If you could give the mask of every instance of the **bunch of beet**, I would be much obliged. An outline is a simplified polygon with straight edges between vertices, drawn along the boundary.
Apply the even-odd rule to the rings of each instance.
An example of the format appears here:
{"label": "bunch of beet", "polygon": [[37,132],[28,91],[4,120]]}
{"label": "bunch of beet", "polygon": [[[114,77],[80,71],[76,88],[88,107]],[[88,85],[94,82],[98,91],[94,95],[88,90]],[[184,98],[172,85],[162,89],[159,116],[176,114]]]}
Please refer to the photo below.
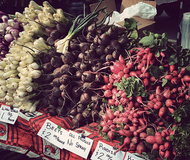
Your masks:
{"label": "bunch of beet", "polygon": [[[42,77],[43,79],[43,85],[49,89],[43,89],[43,101],[39,104],[44,107],[51,115],[68,116],[72,116],[72,120],[75,127],[78,127],[85,124],[96,120],[99,118],[100,106],[102,102],[102,98],[104,97],[102,87],[105,83],[108,74],[111,73],[108,64],[108,62],[116,60],[119,56],[121,51],[123,51],[122,47],[127,40],[127,36],[119,36],[117,27],[113,26],[108,29],[107,33],[102,32],[97,29],[95,24],[92,24],[78,36],[71,40],[67,52],[62,54],[52,50],[42,58],[43,66],[44,73]],[[55,31],[51,31],[54,33]]]}
{"label": "bunch of beet", "polygon": [[[121,148],[125,146],[131,150],[131,140],[135,137],[142,140],[147,144],[151,144],[151,149],[149,146],[149,149],[158,151],[161,158],[169,159],[175,156],[175,150],[169,137],[171,135],[175,133],[171,128],[177,125],[177,123],[173,118],[174,111],[179,107],[187,100],[189,100],[189,76],[185,68],[180,68],[176,65],[169,65],[165,55],[162,51],[159,58],[156,56],[150,48],[135,48],[127,52],[127,58],[124,58],[120,55],[117,61],[109,62],[114,65],[109,66],[111,73],[107,78],[106,84],[101,87],[104,91],[104,96],[107,100],[109,107],[101,111],[102,119],[100,123],[102,133],[106,134],[110,140],[123,136],[127,137]],[[134,77],[138,79],[140,83],[144,86],[144,92],[147,94],[135,96],[128,96],[125,90],[118,89],[115,84],[120,84],[125,79],[131,78],[129,77]],[[153,133],[148,133],[149,128],[155,129]],[[136,145],[134,150],[141,154]],[[156,74],[152,72],[153,69],[157,71]],[[112,111],[110,106],[113,107],[115,112]],[[143,151],[146,148],[142,147]],[[167,145],[171,145],[168,148]]]}

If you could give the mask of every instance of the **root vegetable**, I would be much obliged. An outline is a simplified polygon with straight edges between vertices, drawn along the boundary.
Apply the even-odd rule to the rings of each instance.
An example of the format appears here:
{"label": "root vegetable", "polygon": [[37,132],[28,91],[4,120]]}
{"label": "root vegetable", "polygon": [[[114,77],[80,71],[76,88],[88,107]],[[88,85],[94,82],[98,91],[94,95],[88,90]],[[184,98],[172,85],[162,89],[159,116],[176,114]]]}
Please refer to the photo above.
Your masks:
{"label": "root vegetable", "polygon": [[116,153],[126,146],[130,144],[132,144],[131,141],[132,140],[128,137],[127,136],[124,140],[124,141],[123,145],[118,148],[120,149],[116,149],[118,150],[114,153]]}
{"label": "root vegetable", "polygon": [[137,154],[138,152],[141,156],[142,152],[145,152],[146,151],[146,147],[143,142],[141,142],[137,145],[137,149],[136,147],[137,151]]}
{"label": "root vegetable", "polygon": [[147,136],[145,140],[146,140],[147,143],[154,144],[156,142],[155,137],[156,136]]}

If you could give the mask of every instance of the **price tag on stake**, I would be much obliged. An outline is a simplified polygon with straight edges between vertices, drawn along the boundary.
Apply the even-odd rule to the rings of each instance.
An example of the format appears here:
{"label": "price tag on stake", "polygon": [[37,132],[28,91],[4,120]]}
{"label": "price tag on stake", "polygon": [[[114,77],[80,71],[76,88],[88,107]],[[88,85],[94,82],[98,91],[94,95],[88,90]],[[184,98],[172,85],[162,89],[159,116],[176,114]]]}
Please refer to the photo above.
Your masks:
{"label": "price tag on stake", "polygon": [[116,150],[112,148],[114,147],[107,144],[100,141],[99,141],[94,152],[93,153],[92,158],[91,156],[91,160],[123,160],[125,153],[126,152],[120,151],[115,154]]}
{"label": "price tag on stake", "polygon": [[69,130],[69,136],[66,138],[68,138],[66,143],[66,147],[65,145],[64,148],[65,149],[82,157],[86,159],[87,159],[89,153],[91,149],[93,142],[93,140],[89,138],[77,133],[73,131]]}
{"label": "price tag on stake", "polygon": [[145,160],[142,158],[140,158],[136,156],[135,155],[128,152],[127,152],[124,160]]}
{"label": "price tag on stake", "polygon": [[18,108],[11,108],[10,106],[2,105],[1,104],[0,113],[0,121],[11,124],[14,124],[18,117],[20,109]]}
{"label": "price tag on stake", "polygon": [[49,142],[53,144],[61,149],[63,149],[66,143],[66,142],[68,135],[68,131],[67,131],[54,123],[47,119],[44,123],[40,130],[39,131],[37,135],[41,137]]}

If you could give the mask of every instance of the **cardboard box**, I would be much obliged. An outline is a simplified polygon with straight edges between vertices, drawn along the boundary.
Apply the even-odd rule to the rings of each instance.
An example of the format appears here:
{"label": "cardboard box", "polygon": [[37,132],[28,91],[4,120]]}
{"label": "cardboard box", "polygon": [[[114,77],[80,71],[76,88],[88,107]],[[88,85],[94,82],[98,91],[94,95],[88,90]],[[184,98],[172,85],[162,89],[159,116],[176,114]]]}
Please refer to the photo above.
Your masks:
{"label": "cardboard box", "polygon": [[[101,5],[97,8],[100,9],[106,6],[107,7],[106,10],[109,14],[111,11],[116,11],[116,9],[115,0],[106,0],[102,2]],[[99,2],[92,4],[90,4],[90,11],[93,12],[96,7],[97,6]],[[106,13],[102,12],[101,12],[98,17],[98,21],[101,21],[103,17],[104,17]]]}
{"label": "cardboard box", "polygon": [[140,2],[146,3],[151,5],[156,8],[156,2],[155,1],[143,0],[122,0],[120,11],[120,13],[122,13],[124,9],[136,4]]}
{"label": "cardboard box", "polygon": [[[137,22],[137,28],[139,32],[143,32],[141,31],[146,30],[153,32],[154,32],[154,25],[155,21],[153,20],[148,19],[144,19],[140,17],[136,16],[135,16],[131,18],[134,18]],[[122,13],[124,9],[130,7],[132,5],[134,5],[140,2],[143,2],[151,5],[155,7],[156,7],[156,3],[155,1],[141,0],[122,0],[120,11],[120,13]],[[115,0],[105,0],[105,2],[104,0],[98,9],[100,9],[105,6],[107,6],[106,10],[109,12],[113,11],[117,11],[116,10]],[[91,13],[94,10],[98,3],[93,3],[95,4],[91,4],[90,7]],[[105,14],[106,13],[100,13],[100,15],[98,17],[99,20],[101,20]],[[120,25],[123,29],[124,25],[124,21],[120,22],[116,24]]]}

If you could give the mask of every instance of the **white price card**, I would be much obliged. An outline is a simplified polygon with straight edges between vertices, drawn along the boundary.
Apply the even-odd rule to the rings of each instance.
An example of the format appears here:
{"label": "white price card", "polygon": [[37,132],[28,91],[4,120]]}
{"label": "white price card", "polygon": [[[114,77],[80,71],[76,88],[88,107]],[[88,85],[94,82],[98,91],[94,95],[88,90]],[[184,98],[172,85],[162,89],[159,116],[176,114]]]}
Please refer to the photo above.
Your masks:
{"label": "white price card", "polygon": [[127,152],[124,160],[143,160],[143,158],[138,157],[133,154],[132,154],[128,152]]}
{"label": "white price card", "polygon": [[11,108],[10,106],[2,105],[1,104],[0,113],[0,121],[11,124],[14,124],[18,117],[20,109],[18,108]]}
{"label": "white price card", "polygon": [[94,152],[91,158],[91,160],[123,160],[125,153],[126,152],[120,151],[119,150],[116,154],[115,152],[117,151],[113,148],[114,147],[100,141],[98,141],[98,143]]}
{"label": "white price card", "polygon": [[68,135],[68,131],[67,131],[54,123],[47,119],[44,123],[40,130],[39,131],[37,135],[41,137],[49,142],[53,144],[61,149],[63,149],[67,139]]}
{"label": "white price card", "polygon": [[73,131],[69,130],[68,141],[67,139],[66,146],[64,148],[69,151],[78,155],[86,159],[87,159],[88,156],[92,146],[93,142],[93,140],[80,134]]}

